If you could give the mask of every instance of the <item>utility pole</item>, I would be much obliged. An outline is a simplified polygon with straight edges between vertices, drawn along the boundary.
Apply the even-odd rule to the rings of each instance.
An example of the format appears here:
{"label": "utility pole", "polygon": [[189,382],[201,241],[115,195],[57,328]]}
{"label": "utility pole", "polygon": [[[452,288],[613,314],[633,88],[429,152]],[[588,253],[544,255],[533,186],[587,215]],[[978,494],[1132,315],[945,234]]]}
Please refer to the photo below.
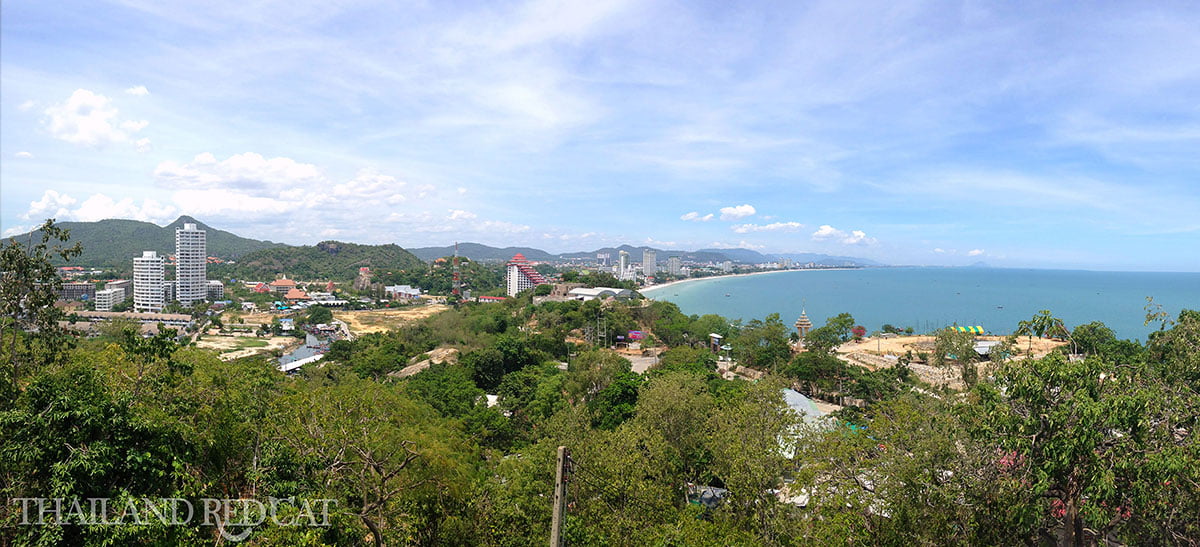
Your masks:
{"label": "utility pole", "polygon": [[550,547],[561,547],[565,544],[562,529],[566,511],[566,481],[568,454],[566,446],[558,446],[557,451],[557,460],[551,535],[550,540]]}

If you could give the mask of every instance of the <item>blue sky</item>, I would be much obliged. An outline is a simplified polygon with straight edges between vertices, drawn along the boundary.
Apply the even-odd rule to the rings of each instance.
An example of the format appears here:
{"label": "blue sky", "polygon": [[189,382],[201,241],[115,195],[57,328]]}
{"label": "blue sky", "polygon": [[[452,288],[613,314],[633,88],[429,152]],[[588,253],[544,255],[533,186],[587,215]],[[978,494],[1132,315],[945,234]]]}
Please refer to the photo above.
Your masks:
{"label": "blue sky", "polygon": [[183,213],[246,236],[300,244],[332,239],[415,247],[465,241],[569,251],[622,243],[676,248],[745,247],[767,252],[809,251],[866,257],[894,264],[969,264],[980,260],[997,266],[1200,271],[1200,8],[1188,3],[777,2],[765,3],[623,1],[459,3],[439,2],[56,2],[9,0],[0,7],[0,230],[15,234],[52,215],[62,220],[134,218],[165,224]]}

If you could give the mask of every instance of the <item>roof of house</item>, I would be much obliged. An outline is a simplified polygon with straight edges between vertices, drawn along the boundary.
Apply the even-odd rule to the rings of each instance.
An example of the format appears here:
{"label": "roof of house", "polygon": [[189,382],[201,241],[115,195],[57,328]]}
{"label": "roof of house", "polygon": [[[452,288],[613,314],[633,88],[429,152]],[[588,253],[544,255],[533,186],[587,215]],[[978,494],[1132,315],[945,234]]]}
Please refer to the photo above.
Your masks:
{"label": "roof of house", "polygon": [[307,299],[311,299],[304,291],[294,288],[292,288],[284,295],[285,299],[292,300]]}
{"label": "roof of house", "polygon": [[295,281],[287,278],[283,278],[271,282],[270,285],[274,287],[285,287],[283,286],[293,287],[297,284]]}

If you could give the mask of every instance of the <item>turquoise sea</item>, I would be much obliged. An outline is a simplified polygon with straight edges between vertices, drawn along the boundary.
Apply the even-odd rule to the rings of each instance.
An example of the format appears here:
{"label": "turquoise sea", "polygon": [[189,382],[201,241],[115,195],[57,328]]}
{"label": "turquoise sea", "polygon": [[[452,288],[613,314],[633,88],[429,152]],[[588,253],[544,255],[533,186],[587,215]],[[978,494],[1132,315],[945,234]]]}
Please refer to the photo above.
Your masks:
{"label": "turquoise sea", "polygon": [[1007,334],[1016,329],[1018,323],[1046,308],[1072,328],[1081,323],[1101,320],[1121,338],[1144,340],[1157,325],[1144,325],[1146,297],[1151,295],[1174,319],[1182,308],[1200,309],[1200,273],[1164,273],[972,268],[872,268],[849,270],[797,270],[754,275],[711,278],[643,290],[647,297],[674,302],[687,314],[718,314],[729,318],[750,320],[778,312],[788,326],[795,322],[804,307],[815,326],[823,325],[827,318],[847,311],[870,332],[888,323],[903,328],[911,325],[918,332],[930,332],[946,325],[982,325],[989,333]]}

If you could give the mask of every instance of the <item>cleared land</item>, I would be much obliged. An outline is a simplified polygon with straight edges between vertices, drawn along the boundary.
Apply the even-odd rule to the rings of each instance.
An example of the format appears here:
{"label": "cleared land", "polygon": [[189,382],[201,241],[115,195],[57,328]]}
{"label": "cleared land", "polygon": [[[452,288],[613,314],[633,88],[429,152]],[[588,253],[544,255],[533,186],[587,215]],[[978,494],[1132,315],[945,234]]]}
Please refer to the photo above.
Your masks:
{"label": "cleared land", "polygon": [[[839,358],[850,363],[860,365],[872,370],[894,366],[898,358],[911,351],[913,358],[919,360],[910,364],[909,368],[923,381],[932,385],[947,385],[952,388],[964,389],[957,367],[940,369],[927,363],[928,355],[933,352],[935,345],[935,336],[898,336],[889,338],[866,338],[859,342],[848,342],[838,347],[836,351]],[[1036,358],[1042,357],[1057,348],[1067,345],[1067,342],[1052,339],[1019,337],[1016,342],[1016,351],[1022,356],[1031,353]],[[1002,341],[1007,337],[1001,336],[975,336],[977,341]],[[982,374],[987,363],[981,363],[976,366]],[[927,359],[921,360],[922,355]]]}
{"label": "cleared land", "polygon": [[205,334],[196,344],[198,348],[216,350],[222,360],[230,360],[270,352],[274,350],[288,351],[303,343],[303,339],[287,336],[274,336],[261,338],[253,336],[229,335],[219,335]]}
{"label": "cleared land", "polygon": [[385,332],[406,324],[426,318],[449,309],[449,306],[437,304],[398,309],[347,311],[334,311],[334,317],[348,325],[352,334],[357,335],[378,332]]}

